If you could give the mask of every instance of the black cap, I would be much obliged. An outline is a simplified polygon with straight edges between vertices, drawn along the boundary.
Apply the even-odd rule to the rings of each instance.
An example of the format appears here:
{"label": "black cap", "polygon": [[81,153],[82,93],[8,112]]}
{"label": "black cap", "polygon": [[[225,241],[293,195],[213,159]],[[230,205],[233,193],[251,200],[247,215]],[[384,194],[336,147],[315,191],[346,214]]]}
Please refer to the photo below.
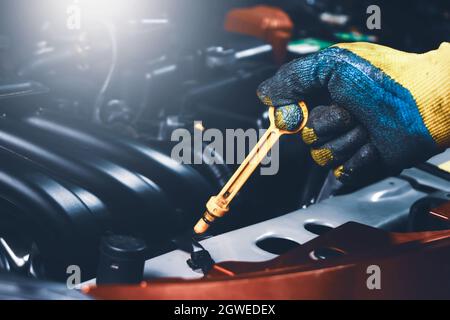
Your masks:
{"label": "black cap", "polygon": [[128,259],[132,260],[137,259],[142,259],[145,257],[145,253],[147,249],[146,243],[141,239],[130,236],[122,235],[111,235],[106,237],[102,238],[100,249],[102,253],[111,257],[118,259]]}

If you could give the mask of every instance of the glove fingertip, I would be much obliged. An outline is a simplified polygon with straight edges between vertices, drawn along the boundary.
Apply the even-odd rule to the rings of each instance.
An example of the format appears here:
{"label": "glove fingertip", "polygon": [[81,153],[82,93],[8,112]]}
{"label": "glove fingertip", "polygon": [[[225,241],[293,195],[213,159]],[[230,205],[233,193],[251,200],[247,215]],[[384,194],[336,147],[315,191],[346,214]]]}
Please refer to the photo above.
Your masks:
{"label": "glove fingertip", "polygon": [[267,95],[263,94],[262,91],[258,90],[260,89],[258,87],[257,94],[257,95],[261,102],[267,106],[272,107],[273,105],[272,99]]}
{"label": "glove fingertip", "polygon": [[314,129],[307,126],[305,126],[302,131],[301,134],[303,142],[308,145],[313,145],[314,143],[318,141],[318,137]]}
{"label": "glove fingertip", "polygon": [[374,182],[386,176],[386,172],[380,164],[377,152],[375,148],[372,144],[368,143],[362,147],[348,160],[333,170],[333,173],[337,180],[345,185],[352,186],[363,186]]}

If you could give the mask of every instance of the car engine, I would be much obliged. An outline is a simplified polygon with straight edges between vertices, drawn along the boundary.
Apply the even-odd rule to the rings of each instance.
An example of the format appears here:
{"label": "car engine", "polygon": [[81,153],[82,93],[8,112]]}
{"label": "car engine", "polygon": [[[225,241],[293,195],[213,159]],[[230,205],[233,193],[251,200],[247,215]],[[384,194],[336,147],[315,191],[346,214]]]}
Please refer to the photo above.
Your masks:
{"label": "car engine", "polygon": [[[368,1],[236,1],[91,1],[14,1],[2,1],[0,16],[0,297],[28,297],[26,287],[48,288],[48,282],[57,288],[54,292],[35,290],[36,298],[70,297],[77,298],[136,298],[130,290],[101,288],[101,283],[129,285],[157,279],[181,278],[185,281],[199,281],[205,274],[192,262],[193,254],[172,240],[191,229],[204,211],[207,200],[222,188],[241,162],[235,141],[237,137],[231,135],[226,148],[213,148],[213,137],[206,137],[209,128],[227,136],[227,129],[264,130],[269,124],[268,112],[255,95],[258,84],[274,74],[281,64],[340,42],[365,41],[380,43],[411,52],[421,52],[435,48],[443,41],[449,41],[450,11],[446,1],[416,1],[408,5],[403,1],[380,1],[383,14],[383,29],[368,30],[366,25]],[[429,213],[450,201],[450,152],[446,151],[424,163],[368,185],[349,187],[340,184],[329,171],[314,164],[306,147],[296,135],[280,139],[277,152],[279,164],[266,162],[262,167],[277,174],[254,174],[237,197],[229,214],[215,224],[199,242],[201,252],[207,252],[214,263],[229,261],[259,263],[280,257],[294,249],[338,231],[338,227],[350,224],[348,233],[365,234],[354,223],[389,233],[403,234],[449,229],[449,220]],[[173,132],[185,132],[201,138],[182,150],[183,163],[172,156],[181,139]],[[313,259],[330,261],[343,253],[332,246],[311,252]],[[81,271],[74,287],[78,289],[98,285],[97,289],[66,291],[66,284],[74,271]],[[317,105],[330,98],[319,95],[307,99],[308,105]],[[171,298],[157,291],[146,296],[152,298]],[[251,137],[243,142],[246,155],[252,146]],[[8,293],[9,283],[21,290]]]}

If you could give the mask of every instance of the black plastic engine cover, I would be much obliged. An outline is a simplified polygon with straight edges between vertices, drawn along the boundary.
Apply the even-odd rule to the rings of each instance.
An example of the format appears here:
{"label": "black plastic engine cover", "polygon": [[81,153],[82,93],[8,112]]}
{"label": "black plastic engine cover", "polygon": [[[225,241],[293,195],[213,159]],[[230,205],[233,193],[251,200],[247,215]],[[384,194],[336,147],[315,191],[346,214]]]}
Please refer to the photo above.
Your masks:
{"label": "black plastic engine cover", "polygon": [[63,276],[68,265],[75,264],[88,271],[86,277],[95,269],[99,238],[109,231],[117,233],[136,235],[145,239],[150,248],[159,248],[184,227],[190,226],[211,192],[209,183],[193,168],[178,163],[156,149],[89,124],[55,115],[33,114],[17,118],[5,117],[0,120],[0,202],[7,203],[8,210],[0,210],[0,224],[24,229],[36,243],[51,274]]}

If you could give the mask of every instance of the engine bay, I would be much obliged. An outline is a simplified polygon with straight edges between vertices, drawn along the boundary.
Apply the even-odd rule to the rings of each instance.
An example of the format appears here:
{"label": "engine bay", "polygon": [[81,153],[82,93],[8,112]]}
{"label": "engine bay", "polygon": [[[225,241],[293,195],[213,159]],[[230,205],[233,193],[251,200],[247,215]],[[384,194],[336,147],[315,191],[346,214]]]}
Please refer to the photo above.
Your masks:
{"label": "engine bay", "polygon": [[[445,1],[382,2],[383,26],[381,30],[366,30],[368,1],[246,1],[245,5],[238,1],[119,1],[101,8],[102,15],[90,14],[89,1],[15,1],[2,2],[0,26],[0,282],[23,288],[31,284],[44,287],[48,282],[65,289],[70,277],[76,292],[61,289],[63,295],[81,295],[74,298],[127,298],[126,286],[173,278],[196,282],[206,276],[203,271],[188,263],[193,253],[181,248],[173,239],[191,228],[205,210],[205,203],[223,187],[254,144],[253,135],[269,127],[269,115],[255,93],[257,86],[277,71],[281,64],[341,42],[366,41],[388,45],[410,52],[421,52],[435,48],[450,35],[449,8]],[[295,135],[281,138],[277,147],[237,195],[229,214],[212,226],[198,244],[222,270],[226,261],[261,263],[281,257],[325,236],[351,229],[354,223],[389,233],[402,234],[449,230],[449,220],[429,213],[450,201],[450,150],[446,151],[419,165],[403,170],[400,174],[355,187],[342,186],[330,171],[315,164],[302,140]],[[347,253],[332,246],[310,251],[311,260],[328,262]],[[308,105],[318,105],[330,98],[319,94],[308,98]],[[173,291],[175,298],[197,297],[195,287],[189,287],[192,297],[181,291]],[[21,296],[24,292],[9,293],[0,283],[0,296]],[[147,294],[151,298],[172,298],[161,291]],[[107,291],[101,283],[125,285]],[[415,24],[398,23],[397,13],[402,11],[402,18]],[[36,291],[37,298],[52,298],[48,293]],[[180,147],[184,133],[193,138]],[[355,234],[364,234],[363,229],[353,226]],[[217,292],[227,290],[214,282]],[[127,267],[115,275],[123,262]],[[272,25],[267,30],[262,21]],[[448,276],[440,280],[449,283]]]}

